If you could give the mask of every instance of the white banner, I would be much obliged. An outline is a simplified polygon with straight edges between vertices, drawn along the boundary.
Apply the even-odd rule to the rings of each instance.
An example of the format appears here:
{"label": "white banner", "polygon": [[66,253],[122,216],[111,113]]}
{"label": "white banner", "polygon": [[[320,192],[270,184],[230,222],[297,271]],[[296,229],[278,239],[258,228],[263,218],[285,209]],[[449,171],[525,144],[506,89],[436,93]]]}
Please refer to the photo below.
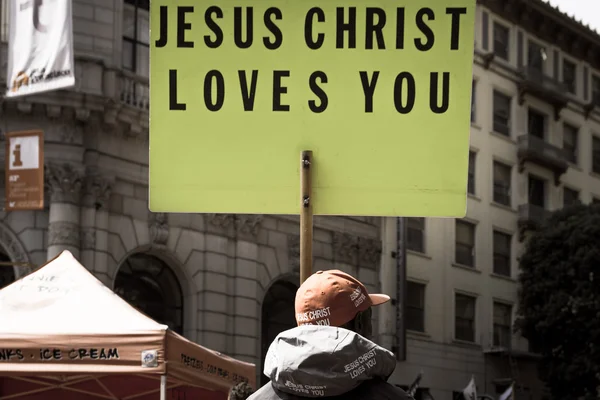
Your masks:
{"label": "white banner", "polygon": [[7,88],[6,97],[15,97],[70,87],[75,85],[72,19],[72,5],[71,0],[9,0],[9,49],[7,69]]}

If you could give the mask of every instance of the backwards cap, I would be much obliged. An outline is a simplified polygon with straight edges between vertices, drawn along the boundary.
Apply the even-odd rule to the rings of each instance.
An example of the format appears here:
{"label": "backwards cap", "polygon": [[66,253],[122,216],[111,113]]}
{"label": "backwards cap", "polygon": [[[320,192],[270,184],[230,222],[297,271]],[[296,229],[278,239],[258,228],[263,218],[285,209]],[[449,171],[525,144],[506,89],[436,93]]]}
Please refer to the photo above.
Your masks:
{"label": "backwards cap", "polygon": [[328,325],[340,327],[349,322],[360,312],[365,311],[370,307],[382,304],[390,300],[389,296],[382,294],[369,294],[362,283],[350,275],[338,270],[329,270],[327,271],[317,271],[307,279],[298,289],[295,300],[296,321],[298,325]]}

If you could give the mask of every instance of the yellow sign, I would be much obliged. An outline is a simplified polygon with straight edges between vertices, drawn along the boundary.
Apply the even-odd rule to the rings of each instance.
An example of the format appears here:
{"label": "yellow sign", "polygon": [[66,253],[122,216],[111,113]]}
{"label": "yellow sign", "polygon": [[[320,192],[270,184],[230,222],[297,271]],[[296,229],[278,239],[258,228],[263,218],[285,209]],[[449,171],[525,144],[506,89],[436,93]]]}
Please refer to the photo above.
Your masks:
{"label": "yellow sign", "polygon": [[464,216],[466,205],[475,0],[384,1],[380,0],[252,0],[238,1],[152,0],[151,11],[150,207],[154,212],[182,212],[298,214],[300,210],[300,155],[303,150],[313,150],[313,205],[315,214],[390,216]]}

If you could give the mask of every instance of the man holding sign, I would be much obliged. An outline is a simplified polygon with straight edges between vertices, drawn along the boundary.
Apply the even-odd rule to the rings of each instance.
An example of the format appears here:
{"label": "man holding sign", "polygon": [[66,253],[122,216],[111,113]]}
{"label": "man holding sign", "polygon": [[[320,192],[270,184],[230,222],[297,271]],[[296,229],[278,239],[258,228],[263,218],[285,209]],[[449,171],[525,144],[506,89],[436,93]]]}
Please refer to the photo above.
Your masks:
{"label": "man holding sign", "polygon": [[264,373],[272,380],[254,394],[248,400],[300,400],[306,398],[330,398],[384,400],[413,400],[403,390],[386,382],[396,367],[396,358],[392,353],[372,342],[371,307],[386,303],[391,297],[381,294],[369,294],[364,285],[355,278],[340,270],[317,271],[303,283],[297,292],[295,302],[296,319],[298,327],[281,333],[275,339],[268,350],[264,366]]}

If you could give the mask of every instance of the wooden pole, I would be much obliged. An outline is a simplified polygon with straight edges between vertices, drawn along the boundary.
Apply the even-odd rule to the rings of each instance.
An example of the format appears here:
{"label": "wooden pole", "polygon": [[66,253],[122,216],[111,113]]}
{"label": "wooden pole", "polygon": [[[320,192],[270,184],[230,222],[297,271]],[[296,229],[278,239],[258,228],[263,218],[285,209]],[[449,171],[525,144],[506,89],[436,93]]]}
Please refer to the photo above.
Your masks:
{"label": "wooden pole", "polygon": [[313,239],[313,223],[312,190],[312,151],[303,151],[301,155],[301,202],[300,225],[300,285],[312,274],[312,258],[313,253],[312,249]]}

